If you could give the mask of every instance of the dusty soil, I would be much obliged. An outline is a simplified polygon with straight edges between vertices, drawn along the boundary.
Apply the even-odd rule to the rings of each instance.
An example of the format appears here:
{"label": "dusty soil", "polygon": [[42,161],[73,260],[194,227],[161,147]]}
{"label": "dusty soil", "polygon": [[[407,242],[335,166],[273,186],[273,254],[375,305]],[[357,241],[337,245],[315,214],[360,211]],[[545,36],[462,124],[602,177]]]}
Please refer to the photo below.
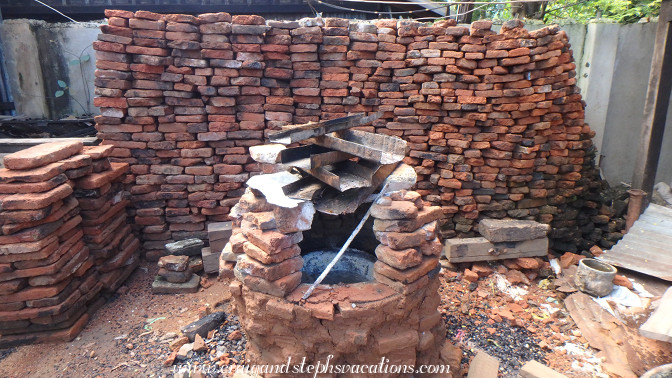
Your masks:
{"label": "dusty soil", "polygon": [[[207,339],[208,351],[196,353],[189,360],[175,363],[198,365],[237,365],[244,360],[245,337],[240,335],[232,341],[231,335],[240,329],[229,308],[228,283],[212,277],[208,280],[209,287],[194,294],[172,295],[151,295],[150,286],[157,269],[155,263],[144,263],[131,277],[125,286],[97,312],[81,334],[72,343],[28,345],[0,351],[0,377],[172,377],[174,369],[163,365],[170,352],[168,345],[171,334],[203,315],[206,307],[227,312],[227,319],[211,339]],[[609,376],[602,372],[595,350],[590,347],[562,304],[565,294],[555,291],[547,282],[537,279],[530,285],[519,285],[527,292],[505,293],[498,288],[496,275],[482,278],[475,284],[462,279],[461,272],[444,271],[441,275],[442,312],[447,326],[449,340],[463,348],[463,371],[467,372],[469,362],[480,348],[501,360],[500,375],[505,377],[514,376],[525,361],[535,359],[570,377]],[[653,354],[649,364],[661,364]],[[660,284],[653,294],[661,295]]]}
{"label": "dusty soil", "polygon": [[218,305],[228,312],[228,283],[213,278],[208,281],[213,285],[194,294],[166,295],[152,295],[150,291],[151,282],[158,269],[155,263],[145,263],[132,274],[124,288],[96,312],[84,330],[75,340],[66,343],[29,345],[14,348],[0,362],[0,376],[7,377],[150,377],[172,376],[172,368],[163,367],[163,362],[170,352],[167,343],[159,338],[169,332],[178,332],[184,326],[199,318],[199,313],[206,305],[214,308]]}

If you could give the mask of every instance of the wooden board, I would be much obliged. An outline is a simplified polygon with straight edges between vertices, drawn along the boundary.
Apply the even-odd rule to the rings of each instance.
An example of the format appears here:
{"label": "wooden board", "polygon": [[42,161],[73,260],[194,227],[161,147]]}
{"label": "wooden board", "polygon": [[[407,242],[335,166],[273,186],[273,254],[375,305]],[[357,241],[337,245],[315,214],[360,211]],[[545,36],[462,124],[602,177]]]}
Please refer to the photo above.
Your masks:
{"label": "wooden board", "polygon": [[646,337],[653,339],[672,343],[672,287],[669,287],[665,292],[658,307],[650,317],[639,329],[640,334]]}
{"label": "wooden board", "polygon": [[[599,350],[598,357],[605,357],[605,362],[603,365],[603,369],[612,374],[620,376],[624,378],[636,378],[637,376],[633,371],[629,363],[625,347],[621,347],[612,337],[612,331],[616,334],[616,330],[621,326],[621,322],[602,308],[587,295],[581,292],[577,292],[569,296],[565,299],[564,303],[570,315],[580,330],[584,338],[589,342],[590,346]],[[621,344],[624,344],[625,340],[621,340]]]}
{"label": "wooden board", "polygon": [[485,352],[479,349],[476,355],[470,364],[468,373],[467,378],[494,378],[498,377],[498,373],[500,361],[496,358],[489,355]]}
{"label": "wooden board", "polygon": [[521,378],[566,378],[566,376],[534,360],[531,360],[524,364],[519,373]]}
{"label": "wooden board", "polygon": [[325,134],[354,127],[368,124],[380,118],[384,113],[379,112],[366,116],[362,113],[336,119],[300,125],[294,125],[284,126],[283,130],[275,132],[269,134],[269,138],[271,142],[285,144],[285,145],[324,135]]}
{"label": "wooden board", "polygon": [[285,149],[280,154],[280,162],[285,165],[299,168],[307,170],[313,169],[340,162],[353,158],[355,156],[339,151],[332,150],[324,147],[313,145],[308,145],[299,147]]}
{"label": "wooden board", "polygon": [[354,130],[344,130],[339,132],[320,136],[314,139],[315,144],[351,154],[356,156],[382,164],[391,164],[399,162],[405,158],[407,142],[400,138],[381,134],[374,134],[362,131]]}
{"label": "wooden board", "polygon": [[312,169],[303,171],[309,174],[332,187],[342,192],[350,189],[368,187],[373,185],[373,178],[376,172],[380,169],[380,165],[369,161],[364,160],[357,162],[347,160],[336,164]]}
{"label": "wooden board", "polygon": [[515,242],[492,243],[482,237],[474,238],[454,238],[445,240],[443,252],[448,261],[452,263],[465,262],[486,261],[524,257],[542,257],[547,255],[548,251],[548,238],[543,238],[525,241]]}

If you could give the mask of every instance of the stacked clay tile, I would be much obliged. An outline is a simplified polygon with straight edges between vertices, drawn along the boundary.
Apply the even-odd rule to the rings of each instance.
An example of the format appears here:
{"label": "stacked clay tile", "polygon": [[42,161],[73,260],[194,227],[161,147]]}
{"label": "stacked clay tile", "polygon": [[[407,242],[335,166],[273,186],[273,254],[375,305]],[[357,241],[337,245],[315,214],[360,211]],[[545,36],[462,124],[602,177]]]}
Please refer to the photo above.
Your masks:
{"label": "stacked clay tile", "polygon": [[124,179],[129,165],[125,163],[110,163],[108,158],[113,146],[83,146],[78,140],[43,144],[4,157],[5,168],[0,170],[0,220],[2,227],[0,238],[0,301],[2,308],[0,315],[0,345],[9,345],[32,341],[70,340],[83,328],[91,312],[101,304],[98,295],[102,289],[110,292],[116,290],[137,266],[139,241],[132,233],[127,221],[126,207],[129,203],[124,188]]}
{"label": "stacked clay tile", "polygon": [[84,147],[82,154],[91,157],[92,172],[74,181],[74,195],[78,200],[82,222],[81,226],[84,234],[84,241],[88,248],[91,256],[100,275],[99,280],[103,285],[103,289],[108,292],[114,292],[130,275],[139,263],[139,241],[133,233],[127,221],[126,209],[130,202],[123,186],[123,181],[129,168],[127,163],[110,163],[108,157],[112,150],[112,145]]}
{"label": "stacked clay tile", "polygon": [[93,260],[85,243],[78,201],[73,194],[73,181],[92,172],[91,157],[80,154],[82,142],[61,142],[37,146],[6,156],[4,160],[5,168],[0,170],[0,217],[2,224],[2,235],[0,239],[0,301],[2,309],[0,313],[0,347],[34,340],[70,340],[81,330],[88,319],[87,307],[93,305],[102,287],[97,271],[93,267]]}
{"label": "stacked clay tile", "polygon": [[[279,297],[283,297],[298,286],[301,281],[303,261],[298,243],[303,240],[302,231],[310,229],[315,210],[311,202],[305,202],[293,208],[285,208],[270,204],[260,193],[255,194],[253,190],[248,189],[234,208],[232,215],[236,217],[234,221],[235,227],[229,243],[231,252],[237,256],[234,273],[244,285],[252,290]],[[227,269],[225,264],[219,269]],[[225,247],[225,253],[230,248]]]}
{"label": "stacked clay tile", "polygon": [[384,115],[365,130],[403,137],[411,147],[405,162],[415,167],[418,177],[417,190],[426,201],[442,207],[441,236],[474,235],[479,218],[534,219],[554,226],[550,237],[561,244],[581,238],[576,215],[589,182],[582,180],[586,152],[592,149],[590,128],[584,123],[584,106],[576,84],[575,67],[566,33],[554,25],[528,32],[518,20],[507,21],[497,33],[485,19],[460,27],[451,19],[429,25],[413,21],[377,20],[371,23],[339,19],[309,19],[265,22],[260,16],[231,16],[223,12],[197,16],[159,15],[148,12],[107,11],[109,25],[102,26],[97,48],[96,104],[102,108],[96,120],[100,136],[115,147],[113,159],[131,164],[136,225],[143,235],[144,248],[157,258],[165,242],[193,236],[204,238],[206,222],[227,220],[227,214],[243,192],[243,183],[260,168],[249,159],[248,146],[264,143],[264,134],[281,126],[337,117],[351,113],[384,111]]}
{"label": "stacked clay tile", "polygon": [[398,191],[385,194],[371,207],[371,215],[374,219],[374,234],[381,244],[376,248],[375,252],[378,259],[374,265],[374,276],[376,280],[389,286],[403,294],[408,294],[429,283],[428,274],[438,267],[438,258],[442,251],[442,244],[438,237],[438,232],[437,220],[441,218],[441,208],[434,206],[426,206],[419,193],[411,191]]}

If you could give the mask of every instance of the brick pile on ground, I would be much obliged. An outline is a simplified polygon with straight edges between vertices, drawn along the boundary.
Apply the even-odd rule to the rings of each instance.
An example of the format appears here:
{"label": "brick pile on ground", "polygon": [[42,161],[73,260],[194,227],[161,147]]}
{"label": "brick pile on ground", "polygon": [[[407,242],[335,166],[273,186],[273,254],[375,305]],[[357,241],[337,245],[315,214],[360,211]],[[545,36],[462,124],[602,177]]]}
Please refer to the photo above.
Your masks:
{"label": "brick pile on ground", "polygon": [[484,19],[462,27],[447,19],[430,25],[411,21],[379,20],[368,24],[341,19],[307,19],[285,22],[267,21],[258,16],[217,13],[197,16],[159,15],[148,12],[106,11],[109,20],[94,47],[97,51],[96,103],[103,114],[96,119],[101,138],[115,146],[114,159],[131,163],[134,183],[132,203],[140,213],[135,215],[149,257],[161,256],[161,243],[191,236],[205,238],[205,222],[227,220],[225,216],[243,193],[242,184],[260,169],[249,157],[248,147],[263,142],[265,132],[290,123],[298,124],[352,113],[383,111],[385,115],[364,130],[403,137],[411,146],[406,162],[418,171],[418,191],[427,202],[441,206],[444,216],[439,227],[442,237],[474,236],[479,218],[534,219],[560,230],[550,236],[562,248],[583,242],[578,209],[584,209],[581,199],[590,185],[585,165],[590,159],[592,130],[584,123],[584,105],[576,85],[575,66],[566,33],[554,25],[528,32],[518,20],[507,21],[498,33],[491,30],[492,23]]}
{"label": "brick pile on ground", "polygon": [[139,264],[140,255],[139,250],[140,242],[132,232],[131,226],[127,222],[128,217],[126,210],[129,204],[128,194],[124,189],[123,181],[128,171],[128,163],[110,163],[108,157],[114,147],[108,145],[100,146],[84,147],[82,153],[90,157],[92,172],[74,181],[74,196],[78,199],[85,242],[100,274],[99,281],[103,283],[103,289],[108,292],[114,292],[126,280]]}
{"label": "brick pile on ground", "polygon": [[2,306],[0,313],[0,346],[5,346],[34,341],[71,340],[82,330],[89,317],[89,312],[100,305],[98,295],[103,286],[85,241],[78,202],[74,195],[72,180],[79,180],[92,173],[92,161],[90,156],[81,153],[83,143],[74,141],[40,145],[6,156],[4,160],[5,167],[0,172],[0,219],[2,223],[2,235],[0,239],[0,302]]}
{"label": "brick pile on ground", "polygon": [[159,270],[152,285],[152,293],[157,294],[169,294],[192,293],[197,292],[200,284],[200,277],[195,273],[190,261],[189,255],[167,255],[160,258],[158,262]]}
{"label": "brick pile on ground", "polygon": [[[301,283],[303,260],[298,243],[303,240],[302,231],[310,229],[315,210],[311,202],[305,202],[293,208],[286,208],[268,203],[263,195],[248,189],[232,212],[234,219],[234,229],[229,243],[231,248],[225,247],[221,259],[224,264],[220,266],[220,270],[225,276],[230,274],[226,270],[235,266],[233,273],[244,285],[252,290],[279,297],[283,297]],[[235,255],[237,262],[231,261]]]}

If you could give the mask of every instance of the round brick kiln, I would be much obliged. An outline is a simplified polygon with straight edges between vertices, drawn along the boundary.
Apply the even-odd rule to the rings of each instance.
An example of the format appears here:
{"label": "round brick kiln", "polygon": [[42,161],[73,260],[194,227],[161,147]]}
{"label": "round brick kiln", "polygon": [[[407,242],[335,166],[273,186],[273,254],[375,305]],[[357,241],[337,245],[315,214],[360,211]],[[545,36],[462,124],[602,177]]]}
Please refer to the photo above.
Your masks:
{"label": "round brick kiln", "polygon": [[[251,364],[286,364],[291,357],[292,364],[300,364],[304,358],[306,364],[327,363],[334,365],[370,365],[384,363],[390,365],[411,365],[446,364],[439,356],[445,337],[445,331],[439,311],[438,278],[441,244],[436,234],[436,222],[442,215],[439,207],[426,206],[418,193],[404,190],[387,193],[372,206],[373,228],[364,231],[373,234],[379,243],[373,252],[378,259],[373,266],[372,279],[366,282],[344,284],[320,285],[306,301],[301,299],[310,285],[301,281],[304,251],[299,247],[304,233],[308,234],[313,223],[312,205],[308,202],[293,209],[272,205],[256,190],[248,189],[234,211],[236,226],[229,246],[221,257],[226,260],[228,254],[238,255],[235,273],[237,279],[231,285],[236,310],[248,335],[248,357]],[[329,232],[329,223],[321,223],[318,233]],[[349,232],[353,229],[341,223],[342,228]],[[342,229],[334,227],[333,232],[338,233]],[[389,372],[391,377],[400,375]]]}

